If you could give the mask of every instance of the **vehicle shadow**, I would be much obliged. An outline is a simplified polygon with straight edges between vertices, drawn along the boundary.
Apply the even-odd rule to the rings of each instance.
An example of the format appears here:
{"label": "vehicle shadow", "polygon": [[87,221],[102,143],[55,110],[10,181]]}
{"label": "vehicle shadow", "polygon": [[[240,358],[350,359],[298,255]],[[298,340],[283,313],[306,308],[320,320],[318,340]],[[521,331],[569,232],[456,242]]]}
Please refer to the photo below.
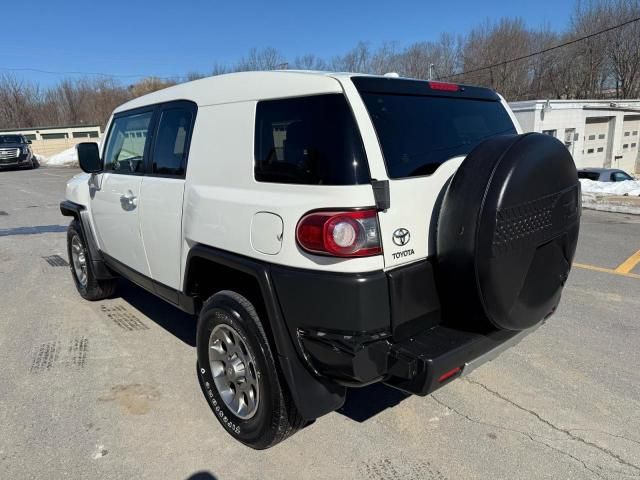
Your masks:
{"label": "vehicle shadow", "polygon": [[19,227],[0,229],[0,237],[8,236],[21,235],[35,235],[45,233],[62,233],[67,231],[67,225],[38,225],[40,226]]}
{"label": "vehicle shadow", "polygon": [[217,477],[216,477],[209,472],[205,471],[201,471],[193,474],[186,478],[185,480],[217,480]]}
{"label": "vehicle shadow", "polygon": [[190,475],[184,480],[218,480],[218,477],[215,476],[208,472],[202,471],[201,472],[197,472],[192,475]]}
{"label": "vehicle shadow", "polygon": [[158,325],[188,345],[194,347],[196,346],[196,318],[184,312],[129,281],[124,279],[119,279],[117,289],[114,296],[121,298]]}
{"label": "vehicle shadow", "polygon": [[[121,298],[158,325],[188,345],[194,347],[196,346],[196,317],[185,313],[161,299],[125,279],[120,279],[118,285],[115,296]],[[336,412],[354,421],[361,423],[366,421],[383,411],[398,405],[410,395],[381,383],[377,383],[365,387],[348,389],[345,404]],[[206,476],[196,477],[191,476],[188,480],[216,478]],[[206,472],[199,472],[193,475],[210,475]]]}
{"label": "vehicle shadow", "polygon": [[345,404],[336,412],[354,421],[361,423],[366,421],[383,411],[396,406],[411,395],[381,383],[377,383],[361,388],[352,388],[348,389]]}

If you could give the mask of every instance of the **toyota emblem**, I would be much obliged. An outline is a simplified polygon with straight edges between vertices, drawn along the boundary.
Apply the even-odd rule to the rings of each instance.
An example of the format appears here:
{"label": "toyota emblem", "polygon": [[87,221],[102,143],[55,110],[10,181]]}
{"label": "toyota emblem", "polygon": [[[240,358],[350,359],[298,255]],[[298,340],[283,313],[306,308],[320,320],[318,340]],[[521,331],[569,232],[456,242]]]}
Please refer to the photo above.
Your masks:
{"label": "toyota emblem", "polygon": [[404,246],[408,244],[410,240],[410,232],[405,228],[397,228],[393,233],[392,239],[394,243],[398,246]]}

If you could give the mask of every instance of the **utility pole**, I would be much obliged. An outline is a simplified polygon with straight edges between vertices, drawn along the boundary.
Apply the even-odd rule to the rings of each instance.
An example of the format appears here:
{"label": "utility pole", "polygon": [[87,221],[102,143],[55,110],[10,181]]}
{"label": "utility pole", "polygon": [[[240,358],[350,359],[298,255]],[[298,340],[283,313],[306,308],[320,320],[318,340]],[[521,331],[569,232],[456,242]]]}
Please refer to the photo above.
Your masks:
{"label": "utility pole", "polygon": [[435,65],[432,63],[430,63],[429,66],[428,80],[433,80],[433,70]]}

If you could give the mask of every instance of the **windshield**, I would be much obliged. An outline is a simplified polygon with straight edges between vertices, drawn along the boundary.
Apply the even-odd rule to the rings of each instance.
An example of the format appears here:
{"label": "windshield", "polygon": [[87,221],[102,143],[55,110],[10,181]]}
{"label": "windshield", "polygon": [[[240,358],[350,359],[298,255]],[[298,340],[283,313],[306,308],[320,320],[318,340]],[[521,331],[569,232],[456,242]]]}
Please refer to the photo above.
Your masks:
{"label": "windshield", "polygon": [[0,135],[0,144],[8,144],[19,143],[23,143],[22,137],[18,135]]}
{"label": "windshield", "polygon": [[384,93],[362,93],[362,97],[372,119],[383,153],[389,178],[404,178],[431,174],[444,162],[454,157],[467,154],[484,139],[497,135],[517,133],[512,121],[500,101],[478,99]]}

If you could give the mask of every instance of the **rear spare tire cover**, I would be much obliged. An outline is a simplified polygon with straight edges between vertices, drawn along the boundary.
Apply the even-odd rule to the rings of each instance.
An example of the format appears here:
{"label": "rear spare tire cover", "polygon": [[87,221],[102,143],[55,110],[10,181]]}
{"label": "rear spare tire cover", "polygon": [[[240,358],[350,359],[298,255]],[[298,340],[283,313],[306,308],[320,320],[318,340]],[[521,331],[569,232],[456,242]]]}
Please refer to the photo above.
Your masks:
{"label": "rear spare tire cover", "polygon": [[533,326],[554,313],[570,269],[578,238],[580,208],[580,187],[574,162],[566,147],[558,140],[548,135],[530,133],[494,137],[483,142],[468,155],[452,178],[444,194],[437,227],[437,260],[438,286],[442,300],[445,322],[480,328],[488,322],[499,329],[522,330]]}

